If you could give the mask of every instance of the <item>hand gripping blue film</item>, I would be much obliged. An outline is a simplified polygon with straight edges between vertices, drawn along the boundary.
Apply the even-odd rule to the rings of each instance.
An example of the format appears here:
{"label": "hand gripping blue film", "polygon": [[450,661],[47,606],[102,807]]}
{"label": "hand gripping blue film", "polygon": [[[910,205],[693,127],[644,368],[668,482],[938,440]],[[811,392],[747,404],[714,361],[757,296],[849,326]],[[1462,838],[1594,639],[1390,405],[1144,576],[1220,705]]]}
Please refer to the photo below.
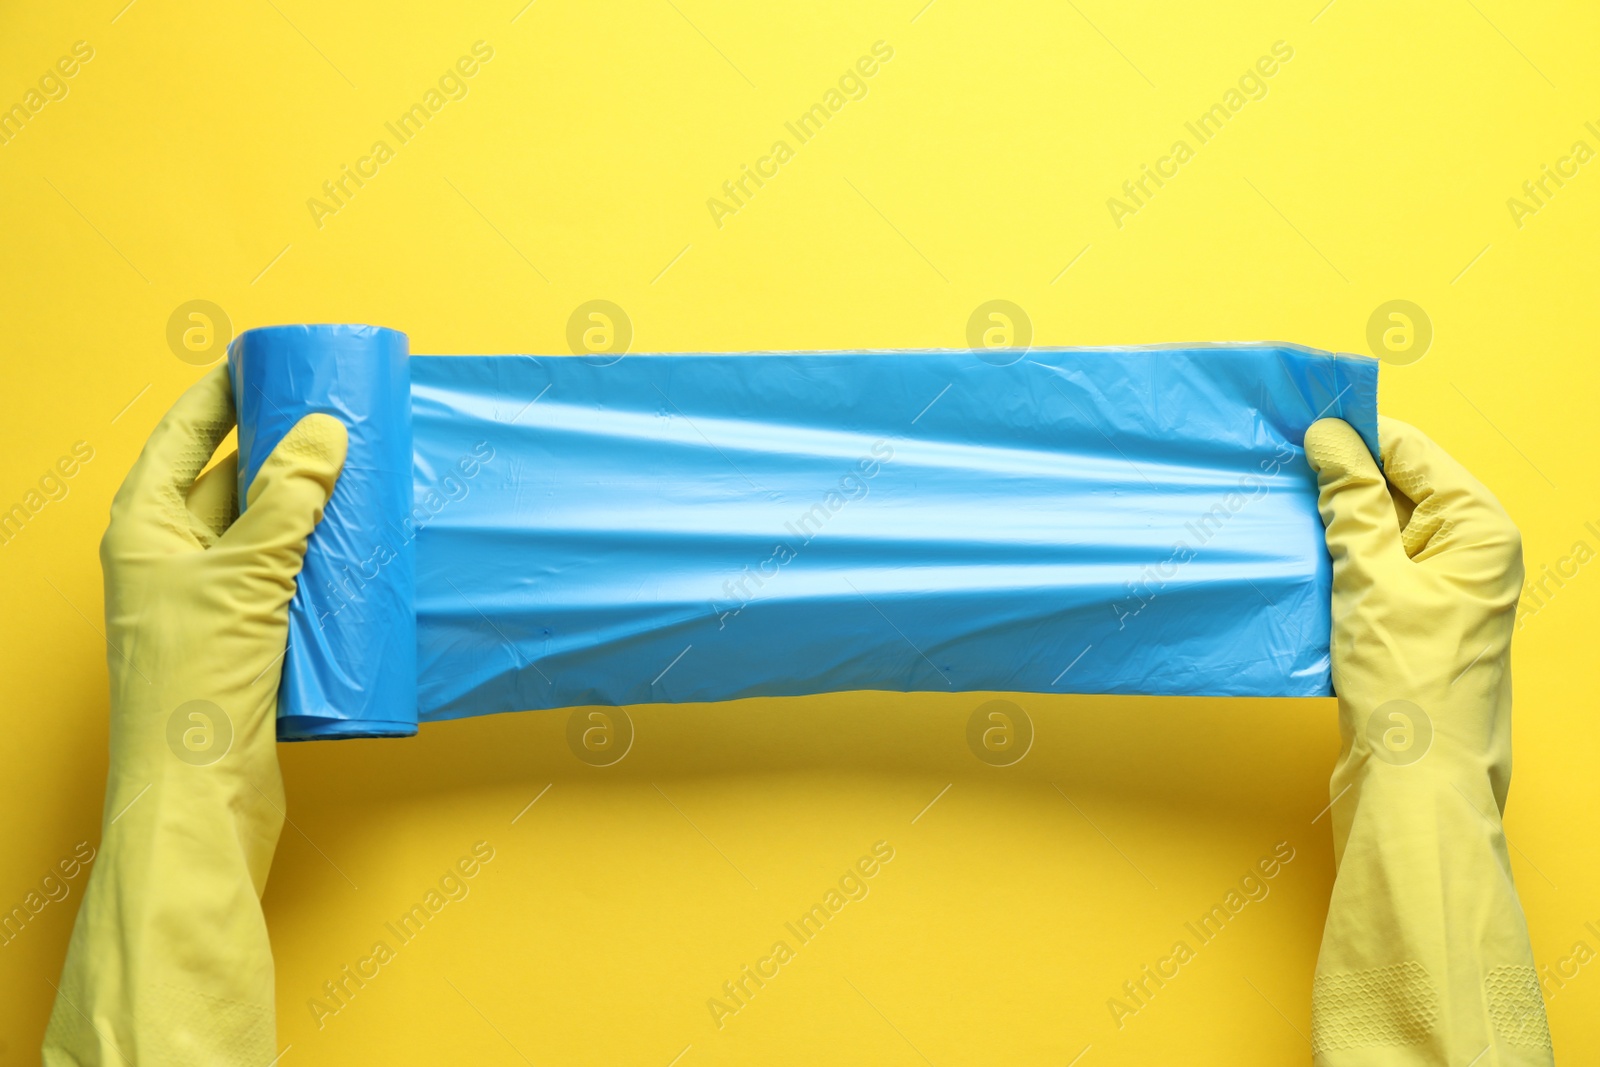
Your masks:
{"label": "hand gripping blue film", "polygon": [[1376,361],[1275,343],[1029,351],[1007,364],[965,351],[633,355],[615,362],[571,356],[407,356],[404,335],[366,326],[297,326],[248,331],[229,350],[240,417],[241,484],[301,415],[324,410],[351,426],[350,460],[313,538],[292,610],[278,725],[282,739],[395,735],[432,721],[515,710],[877,690],[1264,696],[1328,696],[1330,569],[1302,435],[1322,415],[1348,420],[1377,455]]}

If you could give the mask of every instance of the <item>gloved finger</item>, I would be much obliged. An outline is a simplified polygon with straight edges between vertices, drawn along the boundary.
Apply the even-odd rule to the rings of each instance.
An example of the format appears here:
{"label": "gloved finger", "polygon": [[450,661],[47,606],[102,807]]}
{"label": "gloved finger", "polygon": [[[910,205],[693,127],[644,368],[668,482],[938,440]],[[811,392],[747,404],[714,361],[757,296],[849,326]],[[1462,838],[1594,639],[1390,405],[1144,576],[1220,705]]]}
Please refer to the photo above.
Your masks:
{"label": "gloved finger", "polygon": [[230,376],[225,363],[204,376],[179,397],[149,437],[141,453],[113,500],[110,536],[130,527],[172,539],[173,545],[194,545],[186,503],[188,490],[235,422]]}
{"label": "gloved finger", "polygon": [[1318,476],[1319,496],[1318,507],[1325,526],[1327,546],[1334,562],[1336,585],[1350,581],[1350,573],[1371,579],[1374,567],[1404,561],[1396,512],[1385,478],[1358,433],[1342,420],[1327,418],[1315,422],[1306,432],[1304,443],[1309,463]]}
{"label": "gloved finger", "polygon": [[238,453],[234,450],[195,480],[187,495],[187,505],[191,518],[191,527],[202,544],[208,547],[227,530],[237,515],[237,469]]}
{"label": "gloved finger", "polygon": [[218,545],[252,557],[251,576],[278,585],[286,603],[301,567],[309,535],[321,519],[346,457],[348,438],[344,425],[330,415],[315,413],[304,417],[286,434],[260,468],[248,488],[244,508]]}
{"label": "gloved finger", "polygon": [[1508,561],[1513,550],[1520,552],[1520,537],[1514,524],[1494,495],[1442,448],[1415,427],[1395,419],[1380,417],[1380,438],[1387,476],[1416,506],[1402,534],[1406,554],[1419,561],[1452,550],[1470,550]]}

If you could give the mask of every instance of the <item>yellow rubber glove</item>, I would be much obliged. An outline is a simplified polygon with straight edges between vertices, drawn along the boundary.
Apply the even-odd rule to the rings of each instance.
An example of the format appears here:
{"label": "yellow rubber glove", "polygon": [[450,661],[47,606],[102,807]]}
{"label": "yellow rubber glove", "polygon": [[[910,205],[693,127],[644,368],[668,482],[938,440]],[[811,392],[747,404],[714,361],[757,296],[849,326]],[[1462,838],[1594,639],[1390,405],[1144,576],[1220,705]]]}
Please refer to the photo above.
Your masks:
{"label": "yellow rubber glove", "polygon": [[1337,874],[1315,977],[1312,1017],[1314,1061],[1325,1067],[1550,1065],[1554,1059],[1524,916],[1516,891],[1501,822],[1511,775],[1511,636],[1523,574],[1519,532],[1491,493],[1428,438],[1406,423],[1379,419],[1386,480],[1352,427],[1328,418],[1310,427],[1304,443],[1320,487],[1319,506],[1334,567],[1332,663],[1343,744],[1330,788]]}
{"label": "yellow rubber glove", "polygon": [[269,941],[259,901],[283,822],[284,795],[275,749],[275,708],[287,631],[287,612],[310,532],[319,520],[345,458],[347,434],[336,418],[308,415],[280,443],[248,488],[247,509],[236,521],[236,454],[196,479],[235,420],[228,373],[223,365],[186,392],[158,425],[113,502],[109,528],[101,544],[111,693],[110,762],[100,850],[75,926],[43,1050],[44,1065],[266,1066],[275,1059],[274,980]]}

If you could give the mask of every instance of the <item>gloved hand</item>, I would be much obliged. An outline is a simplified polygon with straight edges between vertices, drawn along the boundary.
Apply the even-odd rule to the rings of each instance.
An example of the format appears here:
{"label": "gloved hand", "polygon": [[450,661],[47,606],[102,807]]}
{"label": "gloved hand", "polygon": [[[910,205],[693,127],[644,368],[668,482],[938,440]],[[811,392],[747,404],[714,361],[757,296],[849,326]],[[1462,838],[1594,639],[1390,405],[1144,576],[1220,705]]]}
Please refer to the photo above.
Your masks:
{"label": "gloved hand", "polygon": [[275,709],[291,599],[310,532],[318,522],[346,456],[346,429],[329,415],[307,415],[277,447],[248,488],[246,511],[236,519],[236,454],[196,479],[235,420],[228,371],[224,364],[187,391],[161,421],[115,498],[101,548],[111,695],[110,764],[99,854],[78,915],[43,1050],[44,1065],[266,1065],[276,1058],[270,943],[259,903],[283,821],[284,795],[275,750]]}
{"label": "gloved hand", "polygon": [[1312,1039],[1316,1063],[1329,1067],[1550,1065],[1553,1061],[1545,1012],[1501,822],[1511,776],[1511,636],[1523,575],[1519,532],[1491,493],[1428,438],[1406,423],[1380,418],[1379,431],[1387,483],[1357,433],[1341,420],[1323,419],[1308,429],[1304,446],[1321,488],[1319,505],[1334,566],[1332,664],[1343,747],[1329,788],[1337,873],[1313,988]]}

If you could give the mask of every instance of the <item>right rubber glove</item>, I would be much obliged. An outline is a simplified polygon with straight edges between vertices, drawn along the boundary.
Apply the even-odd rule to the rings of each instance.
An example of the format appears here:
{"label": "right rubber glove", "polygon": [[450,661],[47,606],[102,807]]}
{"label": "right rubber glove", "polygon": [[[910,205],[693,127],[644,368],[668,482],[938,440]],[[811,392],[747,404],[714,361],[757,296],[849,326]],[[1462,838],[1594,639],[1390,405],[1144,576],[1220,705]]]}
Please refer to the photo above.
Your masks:
{"label": "right rubber glove", "polygon": [[1342,420],[1323,419],[1307,430],[1304,447],[1320,484],[1319,506],[1333,563],[1332,667],[1343,746],[1330,786],[1336,877],[1314,982],[1311,1037],[1315,1062],[1326,1067],[1496,1067],[1553,1064],[1549,1032],[1524,916],[1514,884],[1501,822],[1511,775],[1511,636],[1523,575],[1519,532],[1491,493],[1428,438],[1406,423],[1380,418],[1379,431],[1388,484],[1358,434]]}

